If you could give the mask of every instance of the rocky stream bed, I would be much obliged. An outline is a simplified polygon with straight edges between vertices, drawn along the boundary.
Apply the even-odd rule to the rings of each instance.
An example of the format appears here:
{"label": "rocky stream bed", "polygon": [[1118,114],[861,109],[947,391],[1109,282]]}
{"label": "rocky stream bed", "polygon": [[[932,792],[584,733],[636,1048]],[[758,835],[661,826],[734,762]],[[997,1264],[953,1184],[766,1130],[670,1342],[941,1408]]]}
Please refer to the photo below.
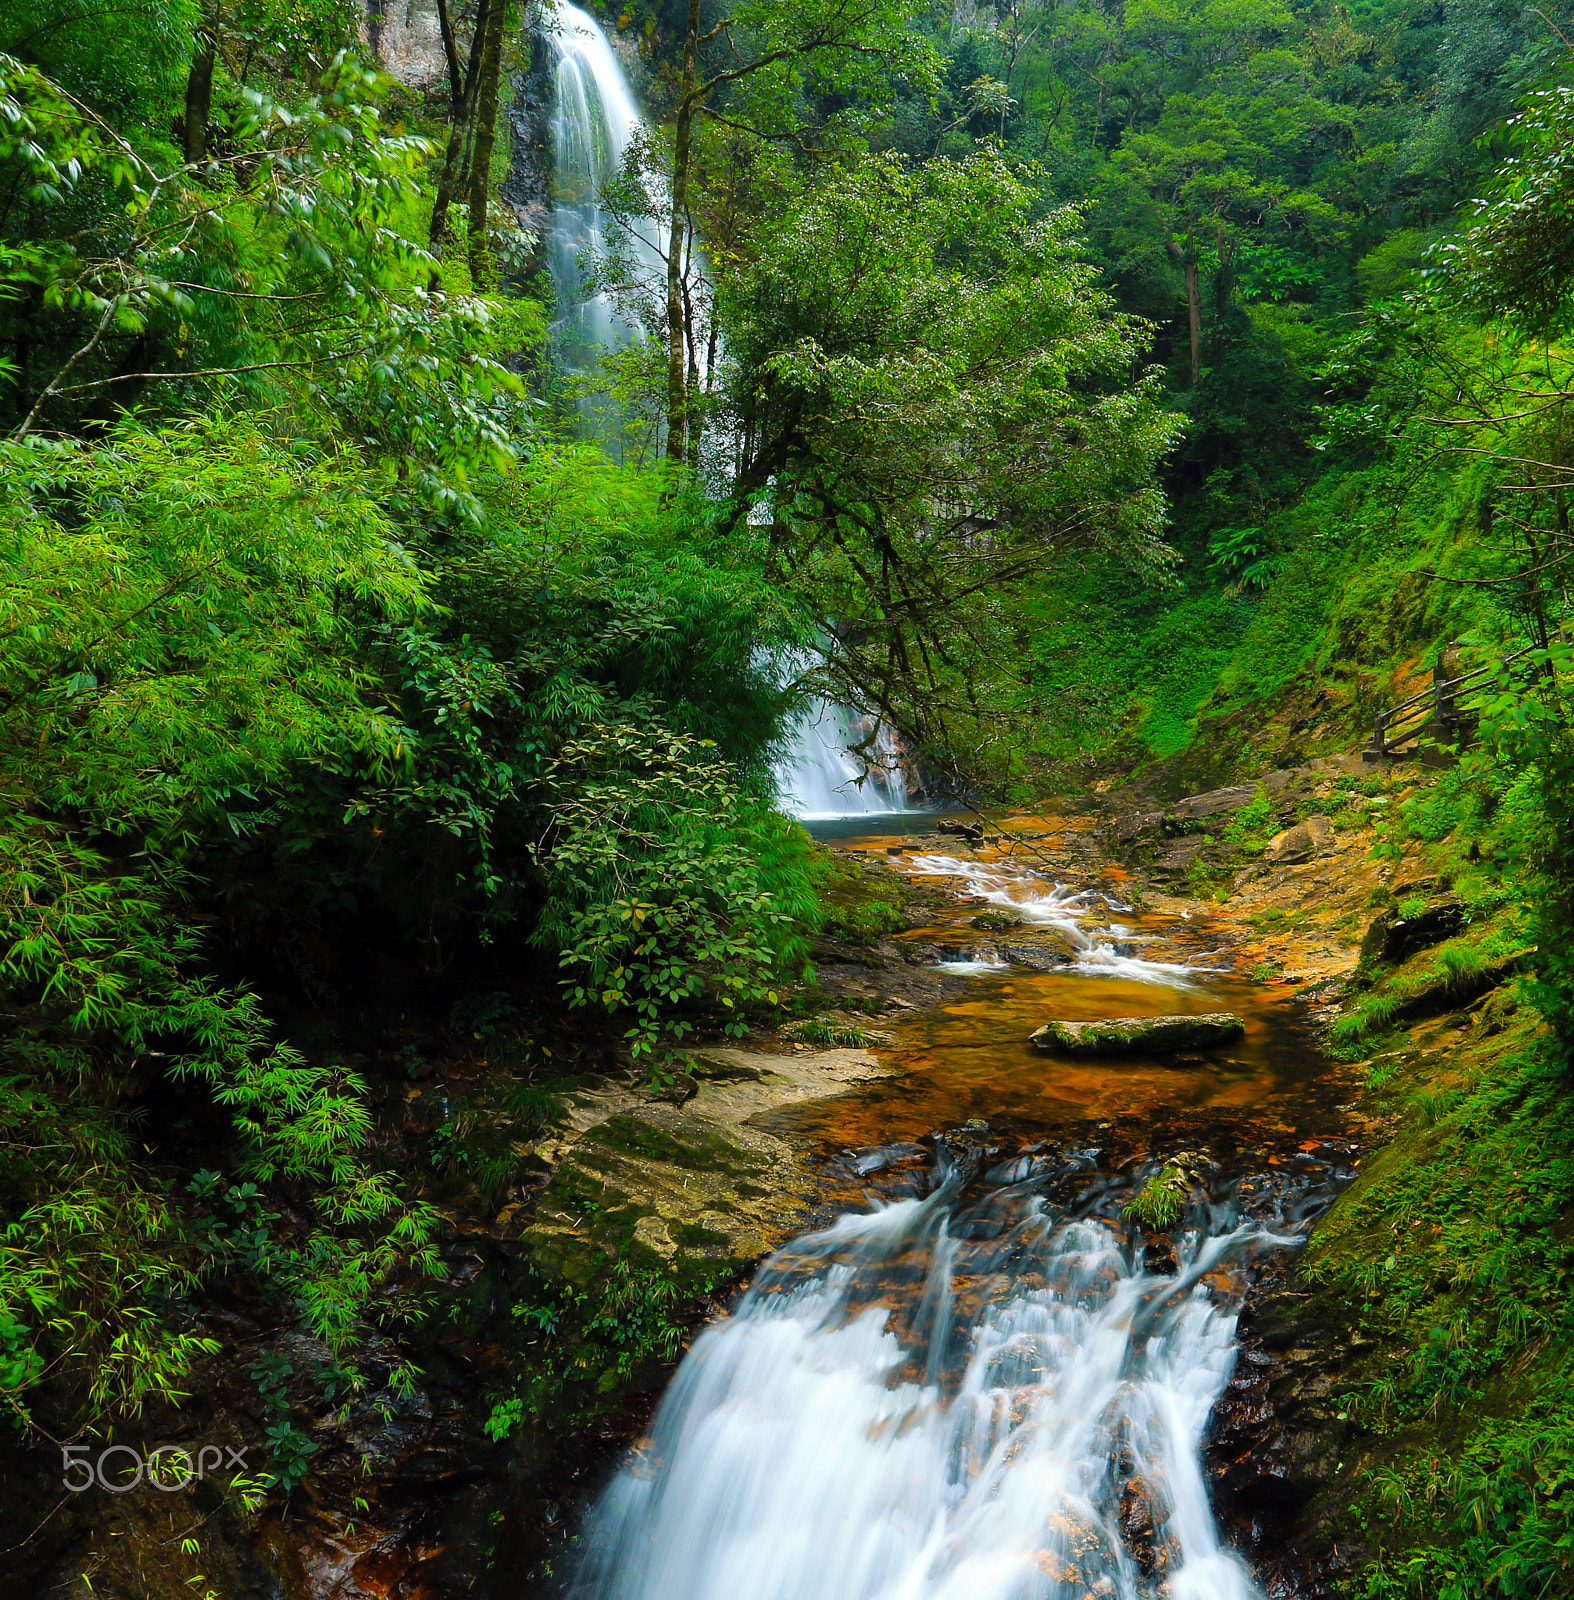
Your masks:
{"label": "rocky stream bed", "polygon": [[[988,1238],[991,1205],[1090,1219],[1143,1282],[1173,1281],[1213,1236],[1259,1223],[1274,1242],[1210,1269],[1205,1293],[1237,1319],[1238,1352],[1209,1411],[1200,1460],[1220,1534],[1272,1596],[1321,1596],[1363,1556],[1328,1534],[1330,1512],[1348,1492],[1349,1430],[1328,1399],[1365,1353],[1360,1333],[1295,1273],[1296,1248],[1388,1130],[1356,1063],[1334,1064],[1317,1046],[1363,957],[1397,959],[1449,926],[1440,900],[1423,920],[1371,915],[1375,889],[1391,893],[1405,862],[1374,864],[1369,847],[1387,797],[1357,793],[1358,762],[1335,760],[1170,804],[1093,803],[950,824],[945,832],[868,836],[840,844],[812,1020],[733,1044],[696,1046],[687,1072],[657,1088],[620,1069],[578,1074],[552,1125],[517,1148],[518,1179],[498,1206],[472,1184],[445,1201],[443,1318],[418,1375],[403,1380],[393,1343],[367,1342],[361,1392],[321,1398],[327,1350],[270,1331],[253,1307],[235,1305],[224,1356],[205,1364],[179,1414],[149,1412],[138,1447],[199,1438],[262,1461],[269,1415],[251,1369],[260,1354],[282,1363],[285,1405],[310,1446],[309,1467],[292,1493],[254,1504],[212,1482],[174,1493],[61,1493],[48,1448],[17,1456],[4,1469],[19,1542],[6,1592],[87,1600],[95,1594],[339,1600],[559,1593],[567,1549],[595,1492],[648,1428],[673,1362],[586,1374],[575,1409],[517,1405],[511,1427],[496,1427],[496,1407],[533,1348],[518,1318],[550,1283],[562,1302],[589,1291],[610,1258],[672,1285],[684,1340],[733,1314],[761,1262],[807,1230],[940,1193],[962,1237]],[[1181,1545],[1154,1462],[1130,1458],[1101,1493],[1123,1551],[1101,1558],[1145,1592],[1175,1571]],[[1090,1056],[1029,1035],[1046,1023],[1225,1012],[1243,1024],[1217,1038]],[[484,1060],[386,1095],[384,1120],[417,1143]],[[870,1292],[901,1323],[927,1278],[909,1269]],[[1177,1210],[1138,1222],[1131,1201],[1168,1187]],[[1417,1006],[1419,1050],[1445,1025]],[[957,1322],[972,1327],[992,1292],[983,1291]],[[1420,776],[1399,771],[1383,781],[1396,794]],[[1255,806],[1255,841],[1234,824]]]}

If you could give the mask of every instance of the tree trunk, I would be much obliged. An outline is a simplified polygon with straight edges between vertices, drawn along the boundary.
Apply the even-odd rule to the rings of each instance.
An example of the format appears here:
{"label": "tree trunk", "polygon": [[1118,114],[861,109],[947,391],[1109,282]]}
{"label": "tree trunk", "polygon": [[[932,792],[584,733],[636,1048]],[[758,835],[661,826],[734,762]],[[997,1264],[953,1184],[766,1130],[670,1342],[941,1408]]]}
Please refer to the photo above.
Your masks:
{"label": "tree trunk", "polygon": [[[444,165],[437,184],[429,236],[432,250],[440,255],[446,242],[448,213],[463,172],[463,161],[466,138],[477,95],[481,57],[481,38],[490,16],[489,0],[480,0],[461,97],[454,108]],[[434,272],[432,288],[438,288],[438,277]]]}
{"label": "tree trunk", "polygon": [[1189,318],[1191,385],[1196,386],[1200,377],[1201,314],[1198,264],[1194,254],[1188,251],[1184,261],[1184,272]]}
{"label": "tree trunk", "polygon": [[694,110],[701,0],[689,0],[682,77],[682,91],[676,120],[669,239],[667,255],[668,413],[667,460],[681,464],[686,458],[687,408],[686,366],[689,341],[683,291],[684,242],[687,229],[687,193]]}
{"label": "tree trunk", "polygon": [[457,45],[447,0],[436,0],[440,31],[448,71],[450,87],[451,119],[457,122],[464,93],[464,79],[458,56]]}
{"label": "tree trunk", "polygon": [[186,87],[183,132],[184,160],[189,166],[204,163],[207,156],[207,130],[211,115],[212,89],[216,58],[216,43],[213,32],[206,28],[198,33]]}
{"label": "tree trunk", "polygon": [[492,264],[488,247],[487,220],[492,158],[495,144],[499,109],[506,0],[491,0],[484,34],[476,42],[483,47],[470,173],[469,214],[469,252],[473,290],[491,288]]}
{"label": "tree trunk", "polygon": [[[687,369],[686,398],[686,452],[689,468],[698,473],[703,416],[695,414],[695,401],[701,391],[696,335],[696,317],[688,277],[685,273],[684,288],[684,305]],[[686,242],[688,260],[692,262],[693,240],[692,231]]]}

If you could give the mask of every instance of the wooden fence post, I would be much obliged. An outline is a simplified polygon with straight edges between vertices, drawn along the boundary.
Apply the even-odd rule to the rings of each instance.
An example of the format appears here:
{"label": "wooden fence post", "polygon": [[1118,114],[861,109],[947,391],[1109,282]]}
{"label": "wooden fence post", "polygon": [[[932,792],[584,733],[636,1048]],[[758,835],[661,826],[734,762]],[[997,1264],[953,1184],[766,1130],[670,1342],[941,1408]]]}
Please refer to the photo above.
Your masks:
{"label": "wooden fence post", "polygon": [[1435,700],[1434,720],[1441,736],[1452,732],[1454,720],[1454,698],[1451,692],[1447,671],[1441,662],[1434,667],[1433,677]]}

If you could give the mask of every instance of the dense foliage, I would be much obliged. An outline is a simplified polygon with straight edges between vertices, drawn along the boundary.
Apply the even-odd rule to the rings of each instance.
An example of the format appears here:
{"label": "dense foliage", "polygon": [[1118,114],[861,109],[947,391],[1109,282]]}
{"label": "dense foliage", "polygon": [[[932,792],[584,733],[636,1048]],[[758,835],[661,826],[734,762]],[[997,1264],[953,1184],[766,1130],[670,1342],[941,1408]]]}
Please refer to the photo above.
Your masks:
{"label": "dense foliage", "polygon": [[[126,73],[63,12],[9,15],[0,68],[0,318],[4,325],[0,626],[0,985],[3,1388],[15,1423],[71,1437],[179,1396],[195,1362],[218,1348],[205,1318],[210,1294],[240,1294],[325,1341],[350,1383],[371,1328],[420,1322],[439,1218],[376,1124],[371,1085],[331,1035],[292,1036],[284,1015],[358,985],[377,959],[413,960],[438,995],[460,956],[562,965],[567,1000],[589,998],[657,1057],[708,1009],[768,1003],[803,960],[802,926],[816,916],[801,836],[765,808],[769,751],[786,704],[770,663],[802,631],[794,610],[709,536],[707,519],[654,475],[617,472],[591,447],[541,434],[515,364],[542,328],[536,304],[447,291],[426,227],[438,141],[389,115],[390,82],[354,59],[347,17],[159,15],[160,50],[123,35]],[[658,967],[613,947],[630,900],[663,931]],[[285,1414],[272,1476],[288,1489],[305,1458]],[[166,135],[184,80],[186,117],[209,95],[200,140]]]}

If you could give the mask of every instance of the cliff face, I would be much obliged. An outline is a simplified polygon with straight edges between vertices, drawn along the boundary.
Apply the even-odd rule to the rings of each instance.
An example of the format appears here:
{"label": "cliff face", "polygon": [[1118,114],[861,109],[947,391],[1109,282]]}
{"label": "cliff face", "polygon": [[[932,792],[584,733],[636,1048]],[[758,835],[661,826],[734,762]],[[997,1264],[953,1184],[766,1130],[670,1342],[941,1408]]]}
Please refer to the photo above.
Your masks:
{"label": "cliff face", "polygon": [[362,24],[362,39],[379,66],[407,87],[425,90],[441,84],[447,72],[435,0],[365,0],[365,13]]}
{"label": "cliff face", "polygon": [[512,90],[507,109],[509,132],[508,169],[501,186],[502,200],[512,209],[521,227],[542,240],[551,226],[552,197],[550,123],[553,107],[554,84],[553,79],[554,53],[545,36],[534,30],[517,40],[519,68],[512,76]]}
{"label": "cliff face", "polygon": [[[552,200],[550,124],[554,97],[554,52],[530,13],[509,49],[510,85],[506,102],[508,165],[500,187],[501,198],[512,210],[520,227],[540,241],[551,227]],[[441,101],[445,109],[449,98],[447,71],[436,0],[367,0],[360,28],[361,43],[378,65],[405,87]],[[463,6],[455,4],[462,55],[469,47]],[[531,283],[530,292],[539,293],[542,286]]]}

